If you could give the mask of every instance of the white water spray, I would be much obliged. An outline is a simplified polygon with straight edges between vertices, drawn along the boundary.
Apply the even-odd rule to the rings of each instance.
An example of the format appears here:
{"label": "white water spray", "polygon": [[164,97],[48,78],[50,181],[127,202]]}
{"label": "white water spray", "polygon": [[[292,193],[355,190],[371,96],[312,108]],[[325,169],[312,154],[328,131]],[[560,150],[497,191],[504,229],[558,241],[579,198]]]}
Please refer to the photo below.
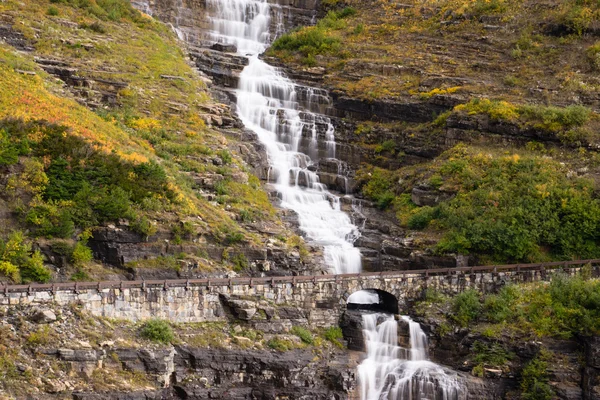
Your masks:
{"label": "white water spray", "polygon": [[320,183],[316,173],[307,168],[314,163],[309,155],[301,153],[299,149],[303,136],[309,139],[309,152],[313,157],[318,155],[317,123],[327,126],[325,147],[330,158],[335,155],[335,144],[332,125],[327,117],[311,112],[313,108],[328,102],[317,97],[318,89],[304,88],[307,94],[303,108],[298,99],[297,86],[280,71],[259,59],[258,55],[265,50],[270,42],[269,28],[272,8],[265,0],[207,0],[212,29],[210,36],[213,41],[237,45],[238,53],[248,57],[249,63],[241,73],[237,95],[237,112],[245,126],[255,132],[267,149],[271,166],[270,177],[282,200],[281,206],[297,212],[300,228],[311,242],[323,246],[325,261],[334,273],[360,272],[361,266],[360,251],[352,245],[359,235],[359,231],[346,214],[341,211],[339,197],[333,195]]}
{"label": "white water spray", "polygon": [[409,324],[410,340],[410,349],[398,346],[397,323],[393,315],[381,313],[369,313],[363,315],[364,334],[367,351],[367,358],[359,365],[358,370],[362,400],[466,400],[467,393],[456,373],[448,370],[428,360],[427,349],[427,339],[419,324],[413,321],[405,315],[401,318]]}

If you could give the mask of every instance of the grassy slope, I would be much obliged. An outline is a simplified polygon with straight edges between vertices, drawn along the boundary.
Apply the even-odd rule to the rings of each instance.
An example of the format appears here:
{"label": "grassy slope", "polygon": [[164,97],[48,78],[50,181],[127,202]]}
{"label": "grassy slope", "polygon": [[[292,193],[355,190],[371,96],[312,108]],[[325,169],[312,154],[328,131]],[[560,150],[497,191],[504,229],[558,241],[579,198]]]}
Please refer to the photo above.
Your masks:
{"label": "grassy slope", "polygon": [[[228,138],[207,127],[202,117],[210,109],[220,108],[210,98],[203,82],[188,63],[173,34],[166,26],[136,12],[125,1],[78,2],[73,4],[92,4],[95,8],[74,6],[67,2],[7,1],[0,4],[0,14],[29,39],[35,48],[32,53],[19,53],[6,44],[0,46],[0,119],[15,118],[24,121],[45,121],[53,126],[68,128],[62,150],[50,154],[40,147],[47,132],[40,128],[27,127],[23,133],[32,146],[16,162],[6,162],[4,172],[24,182],[12,196],[5,192],[4,203],[11,211],[18,210],[24,216],[36,206],[44,207],[46,220],[55,224],[58,217],[49,213],[69,212],[76,228],[48,238],[60,236],[70,240],[85,227],[72,216],[80,207],[75,195],[93,171],[85,168],[86,158],[96,160],[99,164],[111,162],[119,167],[107,179],[112,185],[105,194],[91,193],[100,197],[113,194],[117,186],[131,194],[129,185],[152,184],[153,177],[147,183],[139,173],[145,165],[157,165],[158,175],[165,177],[159,189],[150,189],[139,197],[130,195],[120,214],[101,215],[96,204],[84,204],[86,210],[98,221],[129,219],[137,230],[145,234],[172,229],[185,221],[184,232],[173,232],[188,239],[204,236],[209,242],[231,244],[236,242],[259,243],[262,239],[244,228],[237,220],[260,221],[278,225],[275,212],[254,176],[247,177],[243,162],[228,150]],[[85,88],[75,95],[61,86],[62,82],[42,71],[33,61],[34,57],[58,59],[77,69],[78,76],[127,83],[126,87],[118,90],[117,99],[121,106],[113,108],[102,107],[95,113],[76,102],[76,97],[85,96]],[[217,202],[209,202],[192,188],[193,176],[218,173],[226,178],[217,191]],[[4,238],[15,229],[29,229],[33,237],[38,236],[40,219],[22,218],[0,233]],[[52,156],[67,160],[68,176],[51,176]],[[52,198],[48,188],[62,185],[76,185],[70,194]],[[5,127],[3,151],[15,146],[17,132]],[[36,182],[28,181],[27,165],[44,165]],[[130,171],[130,183],[124,182],[118,171]],[[84,171],[83,180],[74,173],[80,166]],[[217,167],[211,162],[217,156],[224,164]],[[179,76],[177,80],[161,79],[161,75]],[[5,251],[2,260],[11,261]],[[19,71],[32,71],[34,76]],[[90,181],[95,191],[98,185]],[[241,182],[233,178],[241,175]]]}
{"label": "grassy slope", "polygon": [[[357,174],[363,195],[383,208],[395,211],[399,223],[410,230],[418,242],[440,241],[429,249],[438,253],[458,252],[477,256],[480,262],[530,261],[600,256],[600,223],[596,218],[598,203],[596,196],[599,159],[596,151],[600,121],[595,96],[600,84],[598,77],[598,38],[587,32],[595,28],[600,9],[594,1],[549,3],[540,1],[498,0],[405,2],[401,4],[385,0],[374,2],[326,0],[324,7],[332,10],[314,27],[303,28],[276,41],[269,54],[302,68],[323,67],[332,90],[367,100],[386,99],[402,102],[428,102],[438,96],[450,96],[465,103],[425,124],[365,122],[357,127],[353,141],[372,151],[371,165],[365,164]],[[524,148],[483,140],[477,145],[461,145],[432,161],[391,171],[375,167],[402,164],[404,155],[397,147],[414,139],[417,147],[443,138],[450,117],[458,121],[480,120],[509,125],[522,130],[534,130],[542,136],[539,143],[533,138]],[[423,185],[457,195],[437,207],[416,207],[409,198],[414,186]],[[540,143],[544,140],[559,142],[559,146]],[[390,140],[377,142],[382,135]]]}
{"label": "grassy slope", "polygon": [[[307,32],[319,31],[330,40],[342,42],[343,46],[307,46],[298,53],[284,49],[271,52],[287,59],[325,67],[333,87],[347,92],[354,97],[373,98],[389,97],[418,99],[424,96],[447,93],[479,94],[519,102],[529,98],[565,105],[571,102],[574,95],[583,96],[593,94],[600,85],[597,75],[597,38],[585,34],[587,28],[595,27],[600,11],[595,1],[568,1],[557,3],[516,0],[469,0],[407,1],[400,4],[386,0],[379,0],[375,2],[329,0],[323,2],[324,8],[338,10],[346,6],[352,7],[357,12],[340,22],[323,24],[316,28],[305,28]],[[399,73],[385,74],[376,67],[385,65],[399,68]],[[557,26],[567,30],[559,35],[546,34]],[[314,56],[309,61],[307,55]]]}

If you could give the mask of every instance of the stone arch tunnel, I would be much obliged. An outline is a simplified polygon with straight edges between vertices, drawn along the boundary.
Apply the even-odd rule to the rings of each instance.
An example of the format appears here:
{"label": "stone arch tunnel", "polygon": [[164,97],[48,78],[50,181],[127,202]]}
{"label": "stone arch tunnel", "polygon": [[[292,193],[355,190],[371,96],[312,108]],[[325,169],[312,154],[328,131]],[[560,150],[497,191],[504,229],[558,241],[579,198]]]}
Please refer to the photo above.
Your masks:
{"label": "stone arch tunnel", "polygon": [[365,310],[395,314],[399,314],[399,302],[395,295],[383,290],[377,289],[363,289],[353,293],[347,297],[347,310]]}

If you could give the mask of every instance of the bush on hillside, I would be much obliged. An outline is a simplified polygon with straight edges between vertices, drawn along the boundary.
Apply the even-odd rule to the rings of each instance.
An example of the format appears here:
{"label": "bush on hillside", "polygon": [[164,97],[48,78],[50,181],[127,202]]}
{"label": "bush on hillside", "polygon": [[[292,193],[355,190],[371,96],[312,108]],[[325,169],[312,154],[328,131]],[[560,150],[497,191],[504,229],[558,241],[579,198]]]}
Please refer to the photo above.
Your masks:
{"label": "bush on hillside", "polygon": [[481,310],[480,296],[476,290],[472,289],[468,289],[454,297],[452,306],[453,314],[452,318],[461,326],[464,327],[468,326],[471,322],[477,319]]}
{"label": "bush on hillside", "polygon": [[31,244],[27,241],[22,231],[14,231],[5,239],[0,239],[0,273],[11,278],[16,284],[20,281],[45,283],[49,281],[51,277],[50,271],[44,266],[42,254],[38,250],[32,251]]}
{"label": "bush on hillside", "polygon": [[302,341],[303,342],[307,344],[312,344],[314,343],[314,339],[312,334],[308,329],[298,326],[294,326],[291,331],[294,335],[298,336]]}
{"label": "bush on hillside", "polygon": [[143,324],[140,330],[140,335],[144,338],[153,341],[161,343],[167,344],[171,343],[174,339],[174,334],[172,329],[170,325],[167,321],[157,319],[153,319],[148,321]]}
{"label": "bush on hillside", "polygon": [[[45,160],[50,162],[39,163],[41,169],[38,174],[24,173],[20,175],[21,187],[40,194],[20,210],[36,236],[66,238],[72,236],[76,228],[86,228],[110,221],[129,219],[139,232],[145,234],[152,233],[151,227],[146,225],[137,210],[149,199],[161,198],[164,204],[176,198],[168,185],[166,173],[160,165],[154,162],[134,163],[127,162],[115,154],[102,153],[82,139],[70,134],[66,127],[40,121],[0,120],[0,163],[7,165],[19,163],[19,156],[29,155],[34,160]],[[39,174],[43,174],[43,179],[39,179]]]}

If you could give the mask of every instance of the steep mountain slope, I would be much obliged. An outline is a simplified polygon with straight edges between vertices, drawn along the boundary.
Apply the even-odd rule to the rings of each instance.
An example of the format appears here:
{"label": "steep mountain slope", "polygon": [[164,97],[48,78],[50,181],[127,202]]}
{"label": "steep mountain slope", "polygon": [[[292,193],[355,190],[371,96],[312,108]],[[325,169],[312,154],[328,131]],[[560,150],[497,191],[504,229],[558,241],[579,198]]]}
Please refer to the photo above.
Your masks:
{"label": "steep mountain slope", "polygon": [[[287,229],[254,173],[264,173],[263,151],[250,134],[242,131],[227,107],[212,100],[205,78],[195,71],[170,28],[132,9],[128,2],[120,1],[53,1],[35,2],[7,1],[0,4],[1,33],[5,43],[0,45],[0,186],[0,225],[2,272],[14,281],[106,278],[118,274],[161,277],[191,276],[229,270],[262,269],[280,268],[294,262],[299,270],[307,259],[303,241]],[[92,263],[92,255],[105,266]],[[264,243],[269,242],[269,255]]]}
{"label": "steep mountain slope", "polygon": [[[321,18],[315,26],[304,27],[277,39],[266,55],[269,61],[283,65],[292,76],[329,89],[334,100],[334,113],[341,118],[336,125],[337,142],[344,144],[340,156],[355,172],[356,192],[396,218],[395,227],[384,228],[398,243],[390,248],[401,257],[393,262],[380,261],[388,255],[375,237],[384,233],[365,232],[367,239],[358,244],[376,253],[368,264],[375,268],[413,267],[423,255],[434,263],[494,263],[594,257],[600,256],[597,189],[598,173],[598,132],[600,128],[598,93],[598,3],[593,1],[493,1],[370,2],[350,1],[322,1]],[[443,261],[450,253],[468,256],[457,261]]]}

